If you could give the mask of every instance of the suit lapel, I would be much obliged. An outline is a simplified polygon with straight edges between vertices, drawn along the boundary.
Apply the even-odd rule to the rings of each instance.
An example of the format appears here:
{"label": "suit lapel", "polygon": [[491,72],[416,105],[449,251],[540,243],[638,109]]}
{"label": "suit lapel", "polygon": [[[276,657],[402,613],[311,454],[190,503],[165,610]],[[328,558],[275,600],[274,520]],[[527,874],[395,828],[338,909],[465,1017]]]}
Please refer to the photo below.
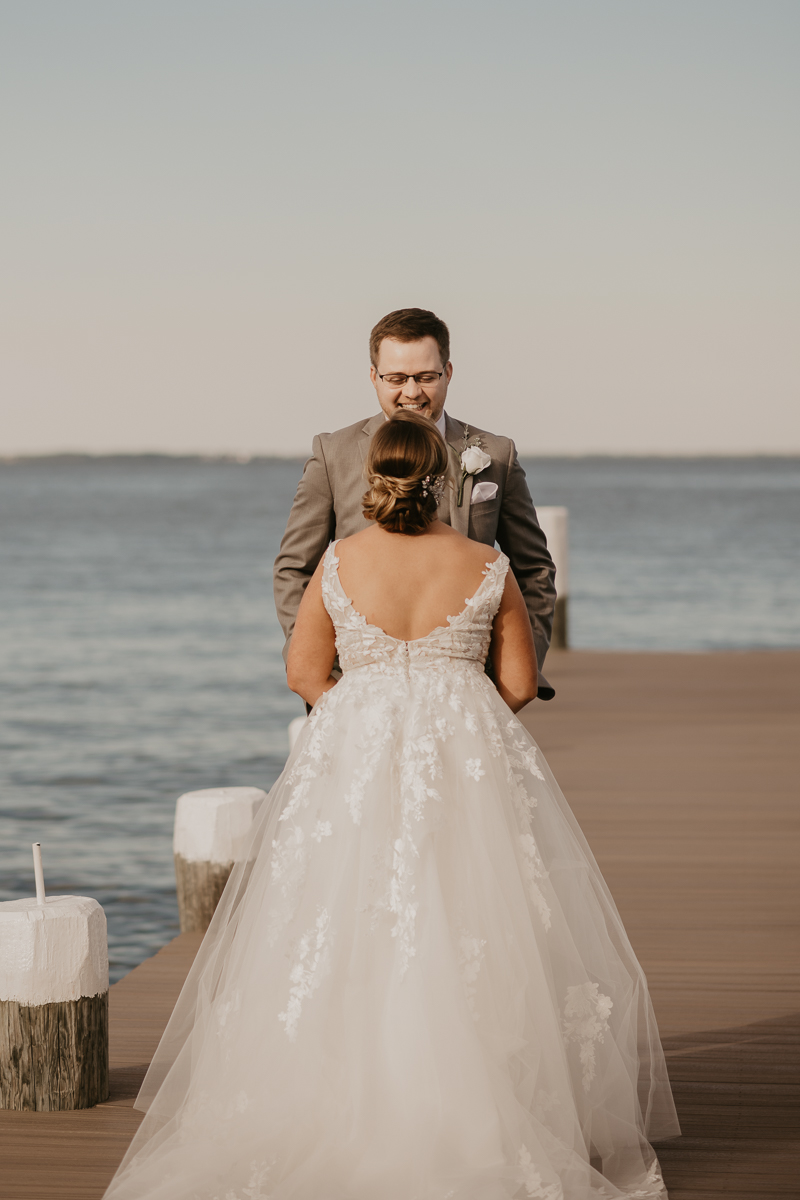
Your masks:
{"label": "suit lapel", "polygon": [[371,439],[378,428],[383,424],[386,419],[383,412],[379,412],[367,421],[362,427],[358,441],[358,445],[361,457],[362,463],[365,463],[367,450]]}
{"label": "suit lapel", "polygon": [[462,504],[459,508],[457,504],[458,490],[462,470],[460,458],[463,449],[464,433],[464,425],[446,414],[445,439],[447,443],[449,464],[448,478],[452,480],[452,486],[447,486],[450,500],[450,526],[467,537],[469,533],[470,500],[473,480],[472,476],[467,476],[464,486]]}

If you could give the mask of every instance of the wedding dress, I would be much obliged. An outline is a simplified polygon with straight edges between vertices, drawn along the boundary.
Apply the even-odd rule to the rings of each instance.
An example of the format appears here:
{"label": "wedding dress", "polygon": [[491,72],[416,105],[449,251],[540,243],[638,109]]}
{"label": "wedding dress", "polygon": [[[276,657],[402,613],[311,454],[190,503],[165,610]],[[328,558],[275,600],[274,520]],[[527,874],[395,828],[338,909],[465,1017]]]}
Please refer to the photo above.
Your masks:
{"label": "wedding dress", "polygon": [[339,582],[335,542],[325,556],[322,597],[334,624],[343,680],[320,698],[252,830],[247,860],[235,868],[138,1098],[147,1114],[106,1196],[107,1200],[535,1200],[665,1197],[657,1160],[647,1139],[674,1136],[679,1130],[646,983],[594,859],[534,742],[500,697],[483,668],[508,566],[504,554],[491,564],[463,611],[425,637],[403,643],[357,614]]}

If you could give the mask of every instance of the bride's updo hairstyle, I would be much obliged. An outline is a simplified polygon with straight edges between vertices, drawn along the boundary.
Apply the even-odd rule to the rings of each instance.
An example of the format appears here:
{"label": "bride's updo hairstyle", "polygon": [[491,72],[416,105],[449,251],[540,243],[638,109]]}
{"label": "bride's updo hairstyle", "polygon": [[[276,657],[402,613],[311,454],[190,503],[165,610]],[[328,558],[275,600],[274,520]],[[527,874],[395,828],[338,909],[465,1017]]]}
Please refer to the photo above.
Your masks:
{"label": "bride's updo hairstyle", "polygon": [[366,475],[369,487],[363,498],[363,515],[390,532],[414,535],[423,532],[435,518],[448,463],[447,449],[444,441],[432,420],[412,412],[400,411],[377,430],[371,441],[366,464]]}

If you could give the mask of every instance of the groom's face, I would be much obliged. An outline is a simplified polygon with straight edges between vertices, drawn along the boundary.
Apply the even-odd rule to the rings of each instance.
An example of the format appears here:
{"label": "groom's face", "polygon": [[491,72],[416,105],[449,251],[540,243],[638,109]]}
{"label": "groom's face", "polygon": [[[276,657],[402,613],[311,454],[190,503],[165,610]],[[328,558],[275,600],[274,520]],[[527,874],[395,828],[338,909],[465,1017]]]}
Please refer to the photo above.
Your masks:
{"label": "groom's face", "polygon": [[[391,338],[384,338],[380,345],[377,367],[371,365],[370,374],[382,411],[390,418],[400,409],[415,411],[437,421],[443,411],[449,382],[452,375],[452,363],[443,364],[436,340],[432,337],[426,337],[417,341],[401,342]],[[411,376],[440,373],[433,382],[419,382]],[[407,376],[405,383],[393,383],[380,376]]]}

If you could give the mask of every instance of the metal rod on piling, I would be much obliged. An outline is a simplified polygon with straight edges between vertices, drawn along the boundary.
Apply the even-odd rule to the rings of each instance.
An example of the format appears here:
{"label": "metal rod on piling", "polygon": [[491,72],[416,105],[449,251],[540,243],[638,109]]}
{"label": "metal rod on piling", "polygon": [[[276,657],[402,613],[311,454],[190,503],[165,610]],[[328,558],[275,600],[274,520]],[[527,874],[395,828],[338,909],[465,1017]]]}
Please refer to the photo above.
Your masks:
{"label": "metal rod on piling", "polygon": [[45,889],[43,871],[41,848],[41,844],[37,842],[32,844],[34,867],[37,903],[43,906],[45,903]]}

